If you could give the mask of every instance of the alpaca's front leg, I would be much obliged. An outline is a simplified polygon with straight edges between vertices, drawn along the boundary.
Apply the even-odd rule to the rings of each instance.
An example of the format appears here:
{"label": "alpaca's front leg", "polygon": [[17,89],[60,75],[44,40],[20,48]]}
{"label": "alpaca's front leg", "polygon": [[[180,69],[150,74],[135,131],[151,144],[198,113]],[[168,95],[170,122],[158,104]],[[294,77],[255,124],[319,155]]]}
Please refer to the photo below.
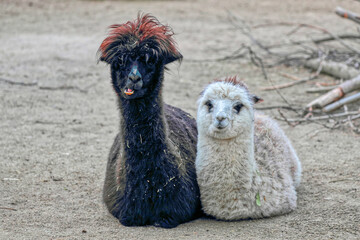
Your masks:
{"label": "alpaca's front leg", "polygon": [[123,216],[119,218],[119,221],[122,225],[130,227],[131,226],[142,226],[147,225],[145,221],[143,219],[141,215],[137,215],[125,214]]}
{"label": "alpaca's front leg", "polygon": [[175,220],[171,215],[164,213],[165,214],[160,214],[164,216],[161,216],[155,223],[154,221],[154,226],[158,227],[167,228],[173,228],[179,225],[179,221]]}
{"label": "alpaca's front leg", "polygon": [[159,201],[157,209],[160,209],[156,214],[156,219],[154,219],[154,225],[165,228],[171,228],[175,227],[179,224],[192,219],[196,213],[199,208],[199,200],[198,190],[196,190],[196,179],[191,180],[191,179],[184,177],[176,177],[164,187],[163,192],[166,197]]}
{"label": "alpaca's front leg", "polygon": [[[136,205],[136,201],[126,201],[132,203],[122,205],[125,207],[120,211],[118,219],[122,225],[126,226],[142,226],[146,225],[151,224],[157,227],[170,228],[176,227],[179,223],[179,216],[175,213],[182,210],[175,210],[173,204],[175,199],[168,199],[165,204],[164,202],[162,207],[154,207],[152,204],[148,203],[148,206],[144,206]],[[162,200],[158,202],[163,202]],[[149,210],[152,209],[152,211]]]}
{"label": "alpaca's front leg", "polygon": [[[119,200],[119,206],[117,214],[113,215],[118,218],[121,224],[125,226],[143,226],[149,224],[149,219],[152,216],[151,207],[149,207],[148,203],[144,201],[144,195],[142,193],[138,188],[136,192],[128,190],[134,187],[127,186],[127,190],[123,196]],[[143,201],[139,201],[141,198]]]}

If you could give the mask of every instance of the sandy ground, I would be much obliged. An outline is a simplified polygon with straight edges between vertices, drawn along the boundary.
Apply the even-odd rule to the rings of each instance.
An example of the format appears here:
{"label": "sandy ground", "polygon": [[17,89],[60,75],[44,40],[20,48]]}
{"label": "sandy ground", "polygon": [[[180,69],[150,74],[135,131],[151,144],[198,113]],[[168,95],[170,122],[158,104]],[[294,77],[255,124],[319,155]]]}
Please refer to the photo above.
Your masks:
{"label": "sandy ground", "polygon": [[[303,164],[303,181],[298,193],[298,209],[290,214],[272,218],[250,221],[226,222],[207,219],[198,219],[169,230],[152,227],[125,227],[107,213],[101,198],[102,189],[108,152],[118,129],[119,116],[115,102],[115,95],[111,88],[108,67],[96,61],[96,51],[105,36],[107,26],[133,19],[140,10],[154,14],[161,22],[170,24],[174,29],[179,47],[184,56],[182,65],[171,65],[164,84],[165,101],[183,109],[195,116],[197,97],[202,88],[216,77],[237,74],[246,80],[251,90],[266,99],[262,106],[284,104],[275,92],[260,91],[261,87],[270,85],[263,79],[260,70],[245,61],[213,62],[196,62],[191,60],[225,56],[238,48],[246,39],[228,23],[226,8],[252,25],[282,21],[307,23],[322,26],[336,33],[350,33],[355,30],[353,23],[339,18],[332,12],[337,5],[360,12],[360,4],[352,0],[320,0],[286,1],[282,0],[194,1],[35,1],[0,0],[0,78],[37,85],[29,86],[13,85],[0,80],[0,239],[220,239],[359,239],[360,219],[360,176],[360,138],[348,131],[338,130],[330,131],[317,124],[300,125],[294,128],[280,122],[283,128],[293,143]],[[281,90],[285,97],[295,104],[304,105],[315,96],[302,94],[309,84]],[[283,71],[302,76],[308,76],[308,70],[279,67],[271,71],[270,75],[276,84],[290,81],[279,76],[276,72]],[[269,42],[274,41],[289,29],[262,28],[257,31],[258,36]],[[266,111],[273,116],[278,115],[277,111]],[[72,88],[53,90],[64,85]],[[359,108],[354,103],[351,108]]]}

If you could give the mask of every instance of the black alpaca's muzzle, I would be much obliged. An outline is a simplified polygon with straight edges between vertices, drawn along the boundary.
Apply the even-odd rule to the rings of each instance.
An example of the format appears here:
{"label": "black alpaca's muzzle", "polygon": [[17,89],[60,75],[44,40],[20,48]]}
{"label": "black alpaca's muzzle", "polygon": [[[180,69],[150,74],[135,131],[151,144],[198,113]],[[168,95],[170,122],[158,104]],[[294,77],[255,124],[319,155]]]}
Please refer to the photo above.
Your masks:
{"label": "black alpaca's muzzle", "polygon": [[134,65],[131,70],[128,76],[128,79],[127,79],[124,93],[129,96],[130,95],[134,94],[135,90],[140,90],[143,86],[142,76],[138,70],[138,66],[136,65]]}

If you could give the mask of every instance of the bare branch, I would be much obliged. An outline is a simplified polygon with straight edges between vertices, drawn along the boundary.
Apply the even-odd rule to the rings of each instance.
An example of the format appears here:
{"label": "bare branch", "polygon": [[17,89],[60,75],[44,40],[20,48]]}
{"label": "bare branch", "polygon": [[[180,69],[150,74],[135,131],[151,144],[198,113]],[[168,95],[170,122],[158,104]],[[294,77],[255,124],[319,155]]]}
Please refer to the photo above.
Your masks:
{"label": "bare branch", "polygon": [[343,122],[343,123],[348,121],[351,120],[351,121],[357,119],[359,119],[360,118],[360,114],[356,115],[347,116],[350,117],[341,121]]}
{"label": "bare branch", "polygon": [[323,65],[321,69],[323,73],[324,73],[343,79],[348,79],[353,78],[359,75],[360,71],[346,65],[347,64],[341,63],[326,61],[324,61],[320,59],[311,59],[305,63],[305,66],[311,69],[316,70],[318,69],[321,64]]}
{"label": "bare branch", "polygon": [[35,82],[30,83],[20,82],[14,81],[2,78],[0,78],[0,81],[13,85],[29,86],[35,86],[39,83]]}
{"label": "bare branch", "polygon": [[87,90],[85,90],[75,86],[68,86],[64,85],[62,86],[56,87],[44,86],[40,86],[39,89],[44,90],[72,90],[74,89],[79,91],[83,93],[87,93]]}
{"label": "bare branch", "polygon": [[333,119],[338,118],[350,116],[357,116],[360,112],[358,111],[351,111],[353,112],[341,113],[329,115],[325,115],[316,117],[303,118],[289,119],[285,120],[288,122],[308,122],[317,121]]}
{"label": "bare branch", "polygon": [[[338,40],[334,37],[331,36],[327,37],[310,40],[296,41],[292,41],[289,43],[282,43],[270,45],[269,45],[265,47],[270,49],[273,48],[279,48],[286,47],[294,45],[298,45],[302,44],[311,43],[318,44],[330,41]],[[343,39],[360,39],[360,35],[346,34],[341,34],[343,35],[338,35],[338,38]]]}
{"label": "bare branch", "polygon": [[350,11],[344,9],[340,7],[337,7],[335,11],[336,14],[344,18],[346,18],[355,22],[359,24],[360,24],[360,16]]}
{"label": "bare branch", "polygon": [[[276,54],[270,51],[269,50],[269,49],[262,45],[263,44],[256,39],[250,34],[250,31],[248,27],[241,26],[238,24],[239,18],[238,18],[235,16],[229,11],[226,12],[228,12],[228,16],[229,20],[234,27],[239,30],[246,36],[256,45],[260,48],[262,49],[269,54],[273,54],[276,55]],[[242,21],[243,25],[245,24]]]}
{"label": "bare branch", "polygon": [[[265,79],[265,80],[269,81],[272,86],[274,86],[274,85],[273,81],[269,78],[263,64],[263,62],[261,58],[257,56],[255,52],[249,47],[249,51],[250,55],[251,58],[253,63],[261,68],[263,75]],[[292,106],[288,101],[280,92],[278,89],[275,89],[278,94],[289,107],[293,107]],[[297,112],[297,110],[293,110],[296,112]]]}
{"label": "bare branch", "polygon": [[338,86],[336,85],[334,86],[329,86],[323,87],[311,88],[306,90],[306,93],[322,93],[327,92],[331,90],[332,90]]}
{"label": "bare branch", "polygon": [[256,110],[264,110],[279,109],[285,109],[294,111],[303,109],[300,107],[296,107],[290,106],[292,107],[285,105],[275,105],[273,106],[259,107],[255,107]]}
{"label": "bare branch", "polygon": [[[43,90],[77,90],[83,93],[87,93],[89,89],[95,85],[96,85],[96,81],[95,83],[90,84],[83,89],[76,86],[70,86],[64,85],[57,87],[43,86],[39,86],[38,89]],[[24,86],[28,87],[37,86],[39,85],[38,82],[27,83],[23,82],[19,82],[6,79],[2,78],[0,78],[0,81],[7,83],[7,84]]]}
{"label": "bare branch", "polygon": [[17,209],[6,207],[0,207],[0,209],[8,210],[17,211]]}
{"label": "bare branch", "polygon": [[299,123],[293,123],[295,122],[288,121],[287,117],[282,113],[280,109],[278,109],[278,111],[280,115],[286,123],[290,126],[294,127]]}
{"label": "bare branch", "polygon": [[360,89],[360,75],[356,77],[341,84],[336,88],[314,100],[307,105],[306,108],[310,109],[315,108],[321,108],[343,97],[345,94],[357,89]]}
{"label": "bare branch", "polygon": [[[292,35],[295,31],[295,30],[298,31],[299,29],[304,27],[314,29],[320,31],[329,35],[330,37],[335,39],[336,40],[345,47],[351,50],[352,51],[357,52],[355,53],[360,54],[360,51],[352,47],[347,44],[338,36],[332,33],[328,30],[322,27],[317,26],[308,24],[300,23],[301,24],[292,23],[292,25],[296,25],[296,29],[291,32]],[[291,23],[288,24],[291,25]]]}
{"label": "bare branch", "polygon": [[271,90],[285,88],[289,87],[303,83],[307,82],[308,81],[316,79],[319,75],[321,71],[322,67],[322,64],[319,64],[319,66],[315,74],[313,74],[307,78],[301,79],[298,78],[290,75],[288,74],[280,74],[282,75],[296,80],[293,82],[283,84],[270,87],[261,88],[261,90]]}
{"label": "bare branch", "polygon": [[308,24],[298,24],[298,28],[305,27],[315,29],[320,31],[329,35],[333,38],[335,39],[341,44],[345,47],[357,53],[358,54],[360,54],[360,51],[352,47],[347,44],[340,38],[336,35],[332,33],[328,30],[322,27],[312,25]]}
{"label": "bare branch", "polygon": [[355,102],[360,100],[360,92],[358,93],[357,93],[348,97],[346,97],[338,101],[328,105],[325,107],[323,109],[324,112],[329,112],[333,111],[342,106],[349,103]]}

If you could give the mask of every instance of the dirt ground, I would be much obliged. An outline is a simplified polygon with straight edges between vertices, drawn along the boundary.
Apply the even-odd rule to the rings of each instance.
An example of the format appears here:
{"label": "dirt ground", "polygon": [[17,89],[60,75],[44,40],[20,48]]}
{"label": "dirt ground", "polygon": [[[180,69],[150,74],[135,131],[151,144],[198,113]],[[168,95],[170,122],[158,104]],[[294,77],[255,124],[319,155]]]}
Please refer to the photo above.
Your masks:
{"label": "dirt ground", "polygon": [[[171,25],[175,32],[178,45],[184,57],[182,64],[173,64],[167,74],[164,84],[164,96],[166,102],[196,115],[196,100],[202,88],[216,77],[237,74],[245,79],[251,90],[265,99],[263,106],[283,104],[281,98],[274,92],[261,92],[260,88],[269,85],[258,68],[243,60],[222,62],[198,62],[193,60],[222,57],[236,50],[242,42],[247,41],[228,21],[226,9],[251,25],[280,22],[307,23],[324,27],[335,33],[350,33],[356,31],[354,24],[336,16],[333,12],[337,5],[360,13],[360,3],[352,0],[320,0],[286,1],[282,0],[194,1],[102,1],[0,0],[0,119],[0,239],[273,239],[359,239],[360,219],[360,153],[360,137],[345,130],[328,130],[317,124],[300,125],[294,128],[279,122],[296,148],[303,165],[303,181],[298,193],[298,209],[290,214],[261,220],[230,222],[201,219],[180,225],[172,230],[153,227],[125,227],[107,213],[101,198],[107,155],[118,129],[119,115],[115,101],[116,97],[111,87],[108,67],[102,63],[97,64],[96,53],[109,25],[134,19],[139,11],[149,12],[158,17],[160,21]],[[305,84],[280,91],[294,104],[304,105],[315,97],[303,92],[310,85]],[[276,84],[290,81],[276,73],[282,71],[301,76],[308,76],[309,70],[279,67],[269,73]],[[261,28],[255,34],[268,42],[276,41],[279,35],[287,32],[289,28]],[[5,79],[29,85],[16,85],[3,81]],[[265,112],[273,116],[279,115],[275,110]],[[327,82],[333,79],[323,77]],[[359,108],[354,103],[351,108]]]}

